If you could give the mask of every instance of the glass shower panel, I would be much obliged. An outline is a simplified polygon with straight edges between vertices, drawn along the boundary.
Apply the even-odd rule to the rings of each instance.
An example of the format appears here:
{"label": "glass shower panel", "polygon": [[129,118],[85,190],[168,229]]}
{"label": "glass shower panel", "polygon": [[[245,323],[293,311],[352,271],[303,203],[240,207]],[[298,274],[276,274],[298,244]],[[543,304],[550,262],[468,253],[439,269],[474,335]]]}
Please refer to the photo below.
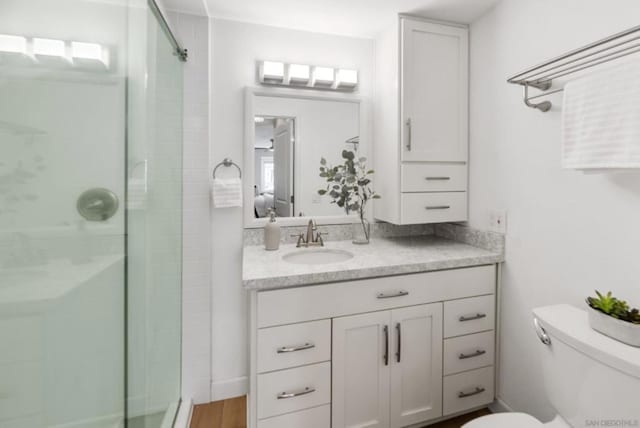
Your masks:
{"label": "glass shower panel", "polygon": [[127,7],[113,2],[77,0],[0,0],[0,427],[114,427],[123,421],[125,385],[125,139]]}
{"label": "glass shower panel", "polygon": [[128,192],[127,235],[128,337],[128,427],[156,428],[171,426],[180,401],[181,332],[182,192],[182,66],[168,38],[153,13],[148,8],[132,9],[130,20],[131,48],[130,54],[128,126]]}

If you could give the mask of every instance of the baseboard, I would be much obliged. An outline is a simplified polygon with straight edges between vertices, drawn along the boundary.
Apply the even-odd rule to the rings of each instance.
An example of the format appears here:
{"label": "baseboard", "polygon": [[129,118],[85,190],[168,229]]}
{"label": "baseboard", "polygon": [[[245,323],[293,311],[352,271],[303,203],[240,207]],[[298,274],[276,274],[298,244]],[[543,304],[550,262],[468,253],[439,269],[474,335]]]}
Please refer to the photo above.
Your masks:
{"label": "baseboard", "polygon": [[212,382],[211,389],[211,401],[217,401],[246,395],[248,392],[248,378],[246,376],[223,381]]}
{"label": "baseboard", "polygon": [[188,428],[190,427],[192,412],[192,399],[183,399],[180,404],[180,406],[175,421],[174,428]]}
{"label": "baseboard", "polygon": [[494,413],[514,412],[514,409],[505,402],[500,398],[496,398],[494,402],[493,403],[489,405],[489,409]]}

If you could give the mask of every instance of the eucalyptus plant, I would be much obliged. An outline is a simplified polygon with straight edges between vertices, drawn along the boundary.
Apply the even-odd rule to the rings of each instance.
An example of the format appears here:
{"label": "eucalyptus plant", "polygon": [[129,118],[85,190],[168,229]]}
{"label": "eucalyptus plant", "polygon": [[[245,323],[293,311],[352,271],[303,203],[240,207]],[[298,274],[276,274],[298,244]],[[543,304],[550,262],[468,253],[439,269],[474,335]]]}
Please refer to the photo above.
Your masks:
{"label": "eucalyptus plant", "polygon": [[326,179],[327,185],[325,189],[318,190],[318,194],[323,195],[327,195],[332,198],[332,203],[344,209],[347,215],[357,211],[367,242],[369,239],[369,232],[368,223],[365,217],[365,209],[368,201],[372,199],[379,199],[382,197],[371,188],[371,176],[376,172],[372,169],[367,169],[365,157],[356,157],[357,151],[343,150],[342,155],[343,163],[335,166],[328,165],[326,158],[321,158],[320,163],[320,177]]}

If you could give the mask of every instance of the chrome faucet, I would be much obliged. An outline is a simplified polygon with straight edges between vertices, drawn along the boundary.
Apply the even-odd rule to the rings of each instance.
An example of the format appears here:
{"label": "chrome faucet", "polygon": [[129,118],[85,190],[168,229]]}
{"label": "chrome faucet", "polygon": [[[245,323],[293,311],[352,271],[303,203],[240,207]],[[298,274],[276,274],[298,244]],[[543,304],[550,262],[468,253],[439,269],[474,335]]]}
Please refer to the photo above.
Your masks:
{"label": "chrome faucet", "polygon": [[296,246],[297,247],[324,246],[322,236],[327,234],[322,232],[317,231],[317,226],[315,222],[311,219],[308,223],[306,231],[306,234],[301,232],[300,234],[291,236],[298,238]]}

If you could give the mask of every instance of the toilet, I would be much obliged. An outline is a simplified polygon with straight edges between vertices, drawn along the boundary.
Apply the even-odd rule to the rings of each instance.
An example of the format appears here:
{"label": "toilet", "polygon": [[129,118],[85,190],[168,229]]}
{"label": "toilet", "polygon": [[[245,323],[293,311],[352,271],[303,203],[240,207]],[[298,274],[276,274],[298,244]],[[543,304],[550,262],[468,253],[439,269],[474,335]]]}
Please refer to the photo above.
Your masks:
{"label": "toilet", "polygon": [[640,426],[640,407],[638,396],[640,389],[640,348],[635,348],[614,340],[591,329],[589,325],[587,312],[572,306],[563,304],[538,308],[533,311],[535,331],[539,339],[539,348],[547,397],[558,414],[550,423],[542,423],[532,416],[522,413],[499,413],[482,417],[465,424],[462,428],[578,428],[604,426]]}

